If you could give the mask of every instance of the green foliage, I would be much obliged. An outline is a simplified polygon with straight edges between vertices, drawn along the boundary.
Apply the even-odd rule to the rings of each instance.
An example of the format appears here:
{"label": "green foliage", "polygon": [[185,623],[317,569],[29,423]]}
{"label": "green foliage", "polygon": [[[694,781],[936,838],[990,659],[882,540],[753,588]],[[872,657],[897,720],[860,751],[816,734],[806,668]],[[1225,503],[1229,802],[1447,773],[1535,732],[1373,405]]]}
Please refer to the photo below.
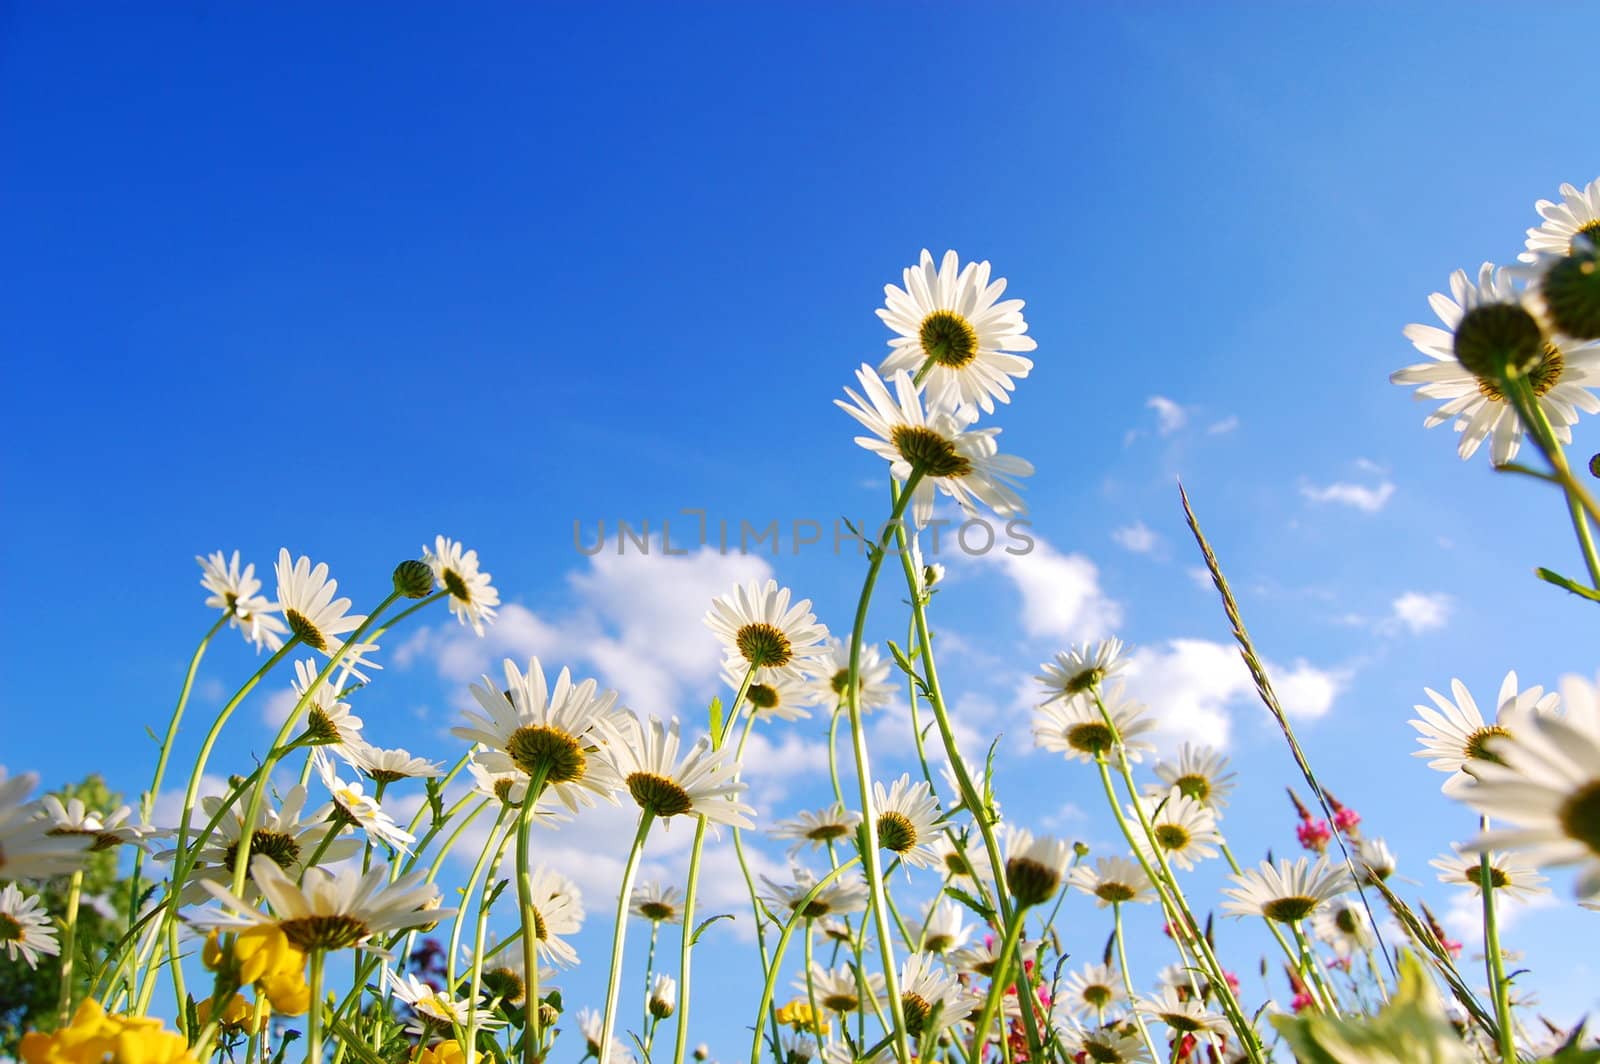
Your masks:
{"label": "green foliage", "polygon": [[[74,980],[78,1000],[87,993],[93,974],[124,931],[129,882],[118,873],[118,847],[90,855],[84,870],[78,925]],[[37,971],[19,957],[14,960],[0,953],[0,1056],[15,1057],[24,1030],[53,1030],[56,1026],[56,1008],[60,987],[60,960],[56,957],[41,957]],[[94,773],[79,783],[68,785],[53,793],[64,802],[76,796],[92,810],[103,814],[121,805],[121,795],[110,793],[102,777]],[[68,905],[69,877],[58,877],[36,891],[59,927]]]}
{"label": "green foliage", "polygon": [[1302,1064],[1466,1064],[1477,1059],[1446,1015],[1442,1002],[1420,961],[1408,952],[1400,957],[1398,989],[1387,1006],[1375,1015],[1338,1018],[1314,1011],[1298,1016],[1277,1015],[1270,1019]]}

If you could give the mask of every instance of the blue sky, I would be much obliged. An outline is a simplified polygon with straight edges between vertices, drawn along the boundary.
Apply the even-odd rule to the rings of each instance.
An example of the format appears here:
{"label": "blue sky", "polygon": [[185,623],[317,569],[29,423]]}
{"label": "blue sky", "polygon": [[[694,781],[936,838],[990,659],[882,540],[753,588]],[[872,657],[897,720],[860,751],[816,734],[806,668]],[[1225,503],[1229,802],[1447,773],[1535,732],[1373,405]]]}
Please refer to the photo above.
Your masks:
{"label": "blue sky", "polygon": [[[871,312],[922,247],[990,260],[1026,303],[1037,367],[997,417],[1003,446],[1039,467],[1026,492],[1042,548],[1028,565],[956,558],[936,622],[951,648],[944,671],[973,736],[1004,733],[1008,774],[1062,783],[1007,804],[1023,820],[1106,843],[1091,777],[1025,752],[1024,679],[1067,642],[1113,631],[1144,649],[1144,696],[1181,731],[1226,726],[1229,750],[1258,800],[1226,822],[1241,854],[1291,847],[1287,755],[1232,669],[1218,603],[1195,583],[1174,485],[1181,475],[1234,581],[1260,646],[1305,700],[1302,734],[1324,779],[1401,853],[1401,870],[1448,909],[1426,861],[1472,827],[1411,752],[1410,706],[1457,675],[1487,700],[1509,667],[1531,684],[1596,673],[1586,611],[1529,576],[1533,565],[1580,568],[1558,498],[1455,458],[1452,438],[1385,377],[1415,359],[1401,334],[1452,269],[1514,258],[1537,199],[1600,173],[1600,153],[1572,117],[1582,75],[1544,57],[1596,24],[1587,8],[1151,6],[384,6],[10,7],[0,45],[1,320],[10,379],[0,398],[13,605],[0,619],[8,768],[39,770],[50,785],[98,769],[132,797],[145,782],[144,726],[161,728],[194,641],[208,625],[192,556],[225,547],[267,569],[280,544],[328,563],[361,605],[382,596],[391,566],[442,531],[478,548],[516,623],[472,647],[442,616],[400,637],[363,713],[378,740],[445,755],[467,678],[503,654],[540,654],[617,687],[641,710],[692,716],[716,690],[715,649],[697,625],[709,595],[768,570],[846,627],[862,565],[825,549],[765,558],[589,559],[573,550],[573,522],[662,520],[694,507],[737,522],[882,518],[882,470],[832,401],[888,336]],[[1566,1021],[1598,1003],[1567,904],[1512,921],[1551,1015]],[[799,726],[757,790],[783,816],[818,800],[812,765],[820,730]],[[205,660],[195,718],[252,668],[249,651],[226,642]],[[568,999],[595,1000],[608,901],[591,889],[587,964]],[[705,1038],[732,1059],[747,1016],[701,1010]],[[268,739],[259,712],[244,712],[227,748],[238,764]],[[899,637],[886,595],[876,635]],[[886,738],[883,773],[906,763]],[[1585,421],[1574,452],[1600,449]]]}

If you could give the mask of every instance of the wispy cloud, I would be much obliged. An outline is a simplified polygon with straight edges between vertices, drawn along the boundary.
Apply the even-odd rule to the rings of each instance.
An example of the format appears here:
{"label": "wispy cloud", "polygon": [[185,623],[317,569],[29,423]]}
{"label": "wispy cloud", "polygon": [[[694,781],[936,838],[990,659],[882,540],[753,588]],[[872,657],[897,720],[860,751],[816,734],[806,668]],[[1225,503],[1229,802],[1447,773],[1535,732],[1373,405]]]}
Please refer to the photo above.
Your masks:
{"label": "wispy cloud", "polygon": [[1399,596],[1392,603],[1391,623],[1406,628],[1414,635],[1442,628],[1447,624],[1453,608],[1453,599],[1447,594],[1410,591]]}
{"label": "wispy cloud", "polygon": [[1160,537],[1140,520],[1131,525],[1115,529],[1112,533],[1113,540],[1119,545],[1130,552],[1144,554],[1152,553],[1160,544]]}
{"label": "wispy cloud", "polygon": [[1021,623],[1026,635],[1037,638],[1052,638],[1069,642],[1095,639],[1110,633],[1121,623],[1122,606],[1101,590],[1097,566],[1083,554],[1062,554],[1042,538],[1035,536],[1035,548],[1027,554],[1013,555],[1002,551],[976,556],[974,562],[995,565],[1008,577],[1021,595]]}
{"label": "wispy cloud", "polygon": [[1373,487],[1349,482],[1335,482],[1321,487],[1310,483],[1302,483],[1300,490],[1303,497],[1315,503],[1329,503],[1351,507],[1369,513],[1375,513],[1382,509],[1397,490],[1392,482],[1383,481]]}
{"label": "wispy cloud", "polygon": [[1216,435],[1231,433],[1239,427],[1240,419],[1233,414],[1209,424],[1206,429],[1207,434]]}
{"label": "wispy cloud", "polygon": [[1166,436],[1175,433],[1187,424],[1189,417],[1187,409],[1180,404],[1164,396],[1156,395],[1147,399],[1145,406],[1155,411],[1157,419],[1157,429],[1160,435]]}

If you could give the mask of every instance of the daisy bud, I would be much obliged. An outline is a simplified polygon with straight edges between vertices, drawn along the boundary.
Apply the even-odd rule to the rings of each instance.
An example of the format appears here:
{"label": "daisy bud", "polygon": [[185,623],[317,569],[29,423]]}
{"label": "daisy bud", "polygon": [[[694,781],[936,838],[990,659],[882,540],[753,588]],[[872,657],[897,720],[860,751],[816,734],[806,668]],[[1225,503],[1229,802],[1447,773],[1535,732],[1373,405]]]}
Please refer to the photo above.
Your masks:
{"label": "daisy bud", "polygon": [[1011,893],[1023,907],[1041,904],[1051,899],[1060,888],[1070,859],[1070,847],[1062,841],[1046,837],[1035,839],[1020,831],[1015,853],[1006,861],[1006,874]]}
{"label": "daisy bud", "polygon": [[1575,339],[1590,340],[1600,338],[1600,253],[1591,242],[1584,250],[1575,252],[1554,263],[1538,284],[1549,319],[1558,331]]}
{"label": "daisy bud", "polygon": [[650,1015],[659,1021],[669,1018],[675,1010],[676,983],[670,975],[657,974],[654,980],[647,1005]]}
{"label": "daisy bud", "polygon": [[1600,478],[1600,453],[1596,453],[1591,458],[1588,464],[1589,471],[1593,477]]}
{"label": "daisy bud", "polygon": [[539,1010],[541,1026],[548,1028],[552,1027],[560,1020],[561,1011],[548,1001],[540,1001]]}
{"label": "daisy bud", "polygon": [[409,559],[400,563],[393,572],[393,584],[396,591],[407,598],[418,599],[424,598],[431,594],[434,586],[434,571],[425,561]]}
{"label": "daisy bud", "polygon": [[1463,367],[1480,378],[1491,380],[1519,376],[1539,365],[1544,356],[1545,338],[1538,322],[1528,310],[1514,303],[1485,303],[1469,310],[1455,329],[1454,354]]}
{"label": "daisy bud", "polygon": [[702,1043],[695,1047],[692,1053],[693,1057],[696,1061],[707,1061],[710,1056],[708,1044]]}

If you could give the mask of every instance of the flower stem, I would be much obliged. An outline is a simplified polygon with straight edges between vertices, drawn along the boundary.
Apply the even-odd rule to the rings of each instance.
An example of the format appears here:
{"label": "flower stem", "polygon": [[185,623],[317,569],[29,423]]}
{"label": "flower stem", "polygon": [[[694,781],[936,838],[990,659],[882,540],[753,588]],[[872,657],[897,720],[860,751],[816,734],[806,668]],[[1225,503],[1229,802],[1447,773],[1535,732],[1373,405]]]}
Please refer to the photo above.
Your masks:
{"label": "flower stem", "polygon": [[600,1062],[610,1061],[614,1037],[613,1030],[620,986],[627,917],[634,879],[654,814],[649,808],[642,808],[637,832],[628,856],[621,885],[613,936],[611,960],[601,1042],[598,1058]]}
{"label": "flower stem", "polygon": [[[990,1026],[995,1017],[1006,990],[1012,986],[1009,971],[1020,940],[1026,914],[1026,907],[1018,905],[1007,922],[1003,942],[991,976],[989,991],[974,1032],[971,1056],[975,1061],[983,1059]],[[1028,1011],[1029,1004],[1022,995],[1032,992],[1026,987],[1027,981],[1023,976],[1022,965],[1018,964],[1017,990],[1019,995],[1018,1006],[1024,1012]],[[998,1043],[1002,1048],[1002,1058],[1006,1056],[1003,1048],[1005,1044],[1004,1026],[1002,1021]]]}
{"label": "flower stem", "polygon": [[[536,805],[544,789],[548,767],[540,764],[527,783],[517,822],[516,870],[525,978],[534,986],[533,980],[537,978],[538,963],[537,948],[540,938],[537,929],[540,918],[533,903],[529,848],[532,821]],[[536,1000],[529,996],[525,1000],[526,1019],[523,1035],[523,1064],[533,1064],[537,1059],[542,1032],[540,1028],[540,1011]]]}
{"label": "flower stem", "polygon": [[[776,982],[789,941],[795,929],[804,919],[803,914],[815,898],[845,871],[858,863],[860,857],[852,857],[819,879],[795,906],[775,945],[773,958],[760,998],[750,1055],[750,1064],[756,1064],[761,1056],[761,1042],[764,1026],[760,1019],[767,1015],[772,1006]],[[902,1020],[889,1037],[904,1037],[904,1025]],[[862,981],[863,993],[870,996],[870,987]],[[896,1010],[897,1019],[902,1013]]]}
{"label": "flower stem", "polygon": [[1145,1045],[1151,1056],[1152,1061],[1159,1061],[1160,1057],[1141,1013],[1135,1007],[1137,998],[1128,963],[1122,924],[1121,909],[1122,903],[1113,901],[1114,931],[1114,939],[1120,970],[1132,1017]]}
{"label": "flower stem", "polygon": [[82,867],[71,873],[60,949],[59,988],[57,1012],[58,1027],[67,1027],[72,1015],[74,971],[76,936],[83,878]]}
{"label": "flower stem", "polygon": [[[1509,999],[1509,982],[1504,971],[1504,960],[1500,945],[1491,852],[1486,851],[1480,855],[1479,882],[1482,898],[1486,970],[1495,1007],[1501,1057],[1505,1064],[1514,1064],[1517,1060],[1512,1016]],[[1488,818],[1481,818],[1481,829],[1487,832],[1489,825]]]}
{"label": "flower stem", "polygon": [[322,1012],[323,1008],[322,991],[324,951],[320,949],[310,950],[308,980],[310,1005],[307,1011],[307,1045],[306,1058],[307,1064],[322,1064],[323,1055],[322,1046],[323,1033]]}

